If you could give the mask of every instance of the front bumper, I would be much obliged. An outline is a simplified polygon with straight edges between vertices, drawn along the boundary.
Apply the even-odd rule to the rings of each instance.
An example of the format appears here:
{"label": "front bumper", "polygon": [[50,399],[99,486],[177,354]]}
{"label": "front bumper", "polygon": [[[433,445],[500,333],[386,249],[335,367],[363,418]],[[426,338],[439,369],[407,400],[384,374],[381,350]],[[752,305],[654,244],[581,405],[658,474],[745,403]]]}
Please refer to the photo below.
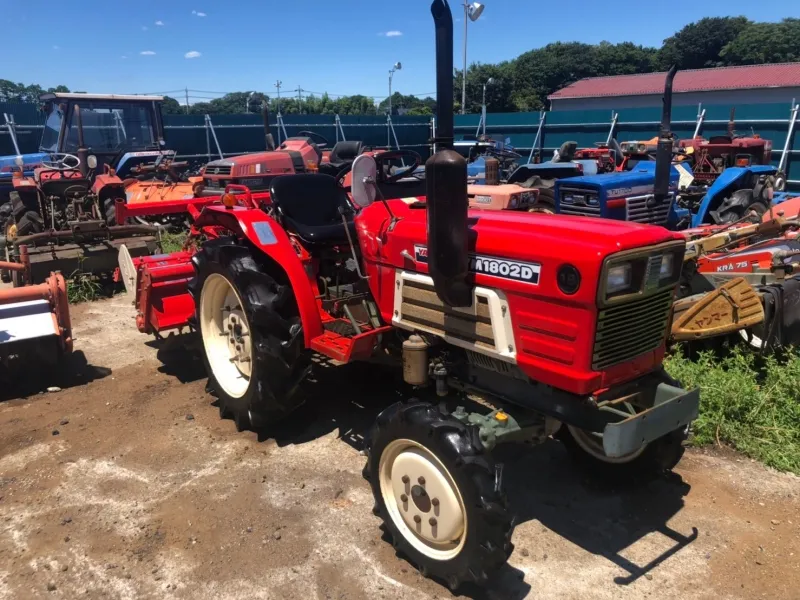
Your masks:
{"label": "front bumper", "polygon": [[655,400],[653,406],[646,410],[621,421],[607,424],[603,431],[603,445],[606,455],[613,458],[627,455],[639,449],[644,444],[649,443],[673,431],[685,427],[698,416],[700,398],[699,389],[689,391],[661,382],[655,389]]}

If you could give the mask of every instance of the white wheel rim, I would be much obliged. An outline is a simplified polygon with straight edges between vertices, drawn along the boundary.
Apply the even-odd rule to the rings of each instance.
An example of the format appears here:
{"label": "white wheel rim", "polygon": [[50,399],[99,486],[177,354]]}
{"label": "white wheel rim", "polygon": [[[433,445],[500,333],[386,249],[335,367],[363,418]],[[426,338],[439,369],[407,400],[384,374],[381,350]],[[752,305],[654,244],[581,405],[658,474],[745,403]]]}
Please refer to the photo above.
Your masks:
{"label": "white wheel rim", "polygon": [[[572,426],[567,426],[577,444],[587,453],[600,461],[611,464],[623,464],[631,462],[641,455],[647,447],[648,444],[643,444],[636,450],[628,454],[617,457],[610,457],[606,455],[603,445],[603,435],[599,433],[591,432]],[[605,410],[624,417],[625,418],[635,414],[635,409],[629,403],[625,403],[626,412],[610,407],[599,407],[599,410]]]}
{"label": "white wheel rim", "polygon": [[204,347],[210,367],[217,382],[230,397],[239,398],[245,394],[250,384],[253,360],[249,322],[243,311],[243,304],[237,292],[227,278],[218,274],[212,274],[205,280],[200,299],[200,324]]}
{"label": "white wheel rim", "polygon": [[391,442],[381,454],[379,466],[380,490],[389,515],[398,530],[415,549],[431,559],[443,561],[452,559],[460,553],[466,541],[467,515],[463,499],[459,490],[448,470],[430,450],[414,441],[403,438]]}

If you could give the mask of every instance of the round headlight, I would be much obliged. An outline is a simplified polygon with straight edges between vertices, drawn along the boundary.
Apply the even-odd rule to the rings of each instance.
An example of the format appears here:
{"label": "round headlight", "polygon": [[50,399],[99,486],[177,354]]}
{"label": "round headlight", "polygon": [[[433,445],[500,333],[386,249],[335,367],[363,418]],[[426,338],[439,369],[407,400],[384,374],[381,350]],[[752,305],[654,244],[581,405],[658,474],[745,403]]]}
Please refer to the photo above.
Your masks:
{"label": "round headlight", "polygon": [[557,272],[557,283],[559,288],[564,294],[569,295],[575,294],[580,287],[581,279],[580,273],[577,268],[569,264],[560,266]]}

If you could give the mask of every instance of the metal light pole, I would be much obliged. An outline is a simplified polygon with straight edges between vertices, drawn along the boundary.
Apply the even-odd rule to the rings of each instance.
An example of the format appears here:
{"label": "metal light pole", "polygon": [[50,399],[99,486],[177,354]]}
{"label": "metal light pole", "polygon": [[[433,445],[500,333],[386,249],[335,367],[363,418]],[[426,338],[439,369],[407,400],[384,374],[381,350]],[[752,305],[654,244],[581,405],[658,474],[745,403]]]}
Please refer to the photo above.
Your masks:
{"label": "metal light pole", "polygon": [[392,84],[393,76],[395,72],[402,69],[402,64],[398,60],[389,71],[389,90],[388,105],[387,138],[387,146],[391,148],[391,127],[388,126],[391,122],[392,108]]}
{"label": "metal light pole", "polygon": [[246,100],[246,114],[249,114],[249,105],[252,99],[255,95],[255,91],[251,91]]}
{"label": "metal light pole", "polygon": [[484,5],[478,2],[469,3],[465,0],[463,5],[464,9],[464,29],[463,52],[462,90],[461,110],[461,114],[465,114],[466,93],[467,59],[467,43],[468,21],[476,21],[482,13],[485,7]]}
{"label": "metal light pole", "polygon": [[393,76],[395,72],[402,69],[402,64],[398,60],[393,66],[391,70],[389,70],[389,96],[388,98],[389,102],[388,106],[390,116],[392,111],[392,82]]}
{"label": "metal light pole", "polygon": [[487,117],[486,94],[486,90],[487,86],[495,83],[495,79],[491,77],[483,84],[482,99],[482,109],[481,120],[483,132],[484,137],[486,134],[486,121]]}

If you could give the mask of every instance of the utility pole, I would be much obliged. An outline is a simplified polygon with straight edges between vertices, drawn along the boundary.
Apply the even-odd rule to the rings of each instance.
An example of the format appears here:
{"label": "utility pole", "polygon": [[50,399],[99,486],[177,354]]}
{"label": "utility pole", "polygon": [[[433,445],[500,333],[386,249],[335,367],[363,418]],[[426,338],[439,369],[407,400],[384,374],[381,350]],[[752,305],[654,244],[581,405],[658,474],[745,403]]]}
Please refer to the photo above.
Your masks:
{"label": "utility pole", "polygon": [[189,104],[188,87],[186,87],[185,90],[185,99],[186,103],[185,106],[185,110],[186,114],[189,114]]}
{"label": "utility pole", "polygon": [[298,113],[302,115],[302,90],[299,84],[296,90],[298,95]]}
{"label": "utility pole", "polygon": [[279,80],[277,80],[275,86],[277,89],[277,113],[280,114],[280,89],[283,83]]}

